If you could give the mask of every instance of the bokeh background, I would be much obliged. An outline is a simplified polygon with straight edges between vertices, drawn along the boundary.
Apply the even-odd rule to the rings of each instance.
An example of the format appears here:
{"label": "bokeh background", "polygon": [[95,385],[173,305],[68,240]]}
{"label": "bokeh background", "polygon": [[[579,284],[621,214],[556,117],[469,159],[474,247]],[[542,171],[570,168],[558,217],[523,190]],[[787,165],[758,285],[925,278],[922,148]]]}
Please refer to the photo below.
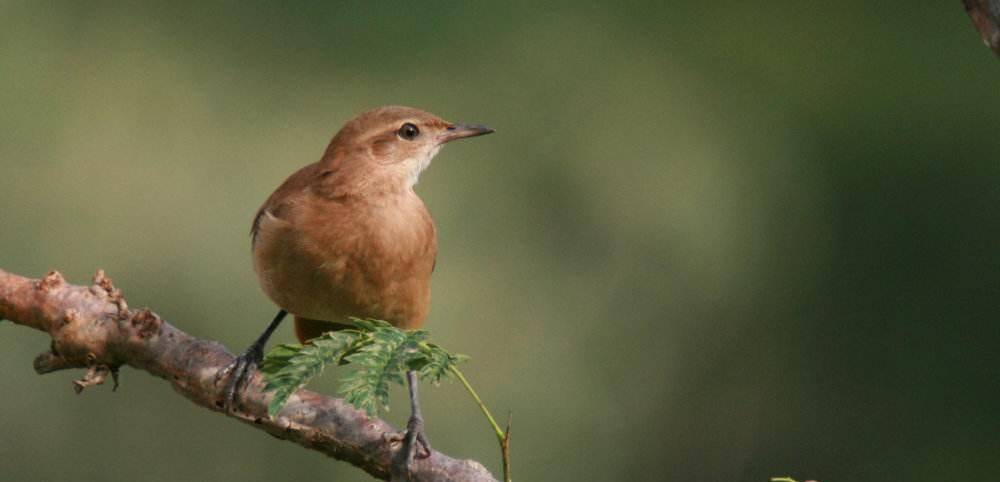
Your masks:
{"label": "bokeh background", "polygon": [[[241,350],[258,334],[275,310],[258,288],[250,265],[248,229],[256,208],[287,174],[319,158],[330,136],[355,113],[386,103],[419,106],[452,120],[489,123],[498,134],[447,146],[417,187],[439,224],[440,248],[429,327],[438,343],[472,357],[465,370],[496,413],[513,412],[513,472],[516,480],[765,480],[772,476],[837,480],[984,480],[1000,474],[1000,374],[998,368],[1000,288],[1000,63],[981,43],[960,2],[786,2],[523,2],[202,3],[3,2],[0,6],[0,268],[34,277],[56,268],[80,284],[104,267],[134,306],[149,306],[182,329]],[[6,481],[371,480],[361,471],[191,405],[159,380],[127,368],[117,394],[102,386],[75,397],[69,384],[80,372],[35,376],[30,360],[48,344],[41,333],[0,324],[0,479]],[[431,442],[453,456],[478,459],[499,475],[499,455],[488,427],[459,385],[423,390]],[[388,419],[400,427],[408,414],[399,389]],[[335,377],[327,375],[312,388],[335,394]],[[293,339],[286,326],[275,341]]]}

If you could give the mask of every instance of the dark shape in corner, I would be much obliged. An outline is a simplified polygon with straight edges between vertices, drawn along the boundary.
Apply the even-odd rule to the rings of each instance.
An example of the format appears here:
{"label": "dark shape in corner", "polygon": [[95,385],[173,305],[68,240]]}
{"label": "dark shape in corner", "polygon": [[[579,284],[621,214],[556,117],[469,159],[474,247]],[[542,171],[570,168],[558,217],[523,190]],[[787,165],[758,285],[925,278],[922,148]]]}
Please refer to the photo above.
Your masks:
{"label": "dark shape in corner", "polygon": [[991,48],[1000,57],[1000,0],[963,0],[964,6],[983,40],[984,44]]}

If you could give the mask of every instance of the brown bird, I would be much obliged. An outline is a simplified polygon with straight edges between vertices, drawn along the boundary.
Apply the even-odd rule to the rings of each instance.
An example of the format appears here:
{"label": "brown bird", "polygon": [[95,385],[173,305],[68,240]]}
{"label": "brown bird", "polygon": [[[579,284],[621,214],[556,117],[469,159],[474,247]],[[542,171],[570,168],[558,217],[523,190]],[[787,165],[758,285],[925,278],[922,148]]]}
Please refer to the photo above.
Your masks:
{"label": "brown bird", "polygon": [[[224,402],[231,407],[261,360],[264,346],[287,312],[295,316],[295,334],[303,343],[326,332],[350,326],[349,317],[377,318],[404,329],[421,328],[427,316],[430,300],[430,278],[436,262],[437,242],[434,223],[423,202],[414,191],[414,185],[443,145],[453,140],[493,133],[493,129],[480,125],[450,123],[417,108],[385,105],[352,118],[333,138],[321,159],[295,172],[267,199],[255,217],[251,230],[254,267],[264,292],[281,309],[257,340],[230,367]],[[416,373],[407,373],[412,411],[406,437],[407,461],[412,459],[415,440],[429,452],[416,393]]]}

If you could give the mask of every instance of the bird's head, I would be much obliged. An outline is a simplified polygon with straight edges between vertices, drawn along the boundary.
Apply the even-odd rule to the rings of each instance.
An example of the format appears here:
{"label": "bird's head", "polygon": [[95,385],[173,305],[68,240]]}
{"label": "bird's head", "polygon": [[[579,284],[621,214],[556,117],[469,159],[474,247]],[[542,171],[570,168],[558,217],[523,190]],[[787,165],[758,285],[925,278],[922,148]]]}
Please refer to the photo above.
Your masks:
{"label": "bird's head", "polygon": [[410,188],[416,183],[421,172],[428,167],[432,159],[444,144],[454,140],[492,133],[494,130],[483,125],[452,123],[419,109],[401,106],[383,106],[360,114],[345,124],[335,136],[327,149],[324,159],[331,167],[346,174],[351,173],[354,181],[360,181],[367,185],[378,186],[380,190],[391,190],[397,188]]}

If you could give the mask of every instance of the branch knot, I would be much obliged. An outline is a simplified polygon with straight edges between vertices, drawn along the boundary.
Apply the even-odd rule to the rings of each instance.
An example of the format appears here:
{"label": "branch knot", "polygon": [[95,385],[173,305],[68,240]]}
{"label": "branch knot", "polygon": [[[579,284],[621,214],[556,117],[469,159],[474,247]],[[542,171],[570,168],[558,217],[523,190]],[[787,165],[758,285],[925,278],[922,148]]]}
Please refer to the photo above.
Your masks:
{"label": "branch knot", "polygon": [[[103,364],[97,364],[89,366],[87,371],[83,378],[72,382],[75,393],[80,394],[86,387],[103,384],[106,380],[109,374],[112,376],[114,382],[112,391],[116,391],[119,385],[118,372],[118,368]],[[88,359],[93,355],[89,354]]]}
{"label": "branch knot", "polygon": [[65,282],[65,280],[61,273],[55,270],[53,270],[40,280],[36,282],[37,289],[47,292],[54,288],[62,286]]}
{"label": "branch knot", "polygon": [[155,335],[159,334],[163,322],[161,318],[153,312],[147,308],[143,308],[131,317],[131,324],[136,333],[141,339],[145,339]]}

